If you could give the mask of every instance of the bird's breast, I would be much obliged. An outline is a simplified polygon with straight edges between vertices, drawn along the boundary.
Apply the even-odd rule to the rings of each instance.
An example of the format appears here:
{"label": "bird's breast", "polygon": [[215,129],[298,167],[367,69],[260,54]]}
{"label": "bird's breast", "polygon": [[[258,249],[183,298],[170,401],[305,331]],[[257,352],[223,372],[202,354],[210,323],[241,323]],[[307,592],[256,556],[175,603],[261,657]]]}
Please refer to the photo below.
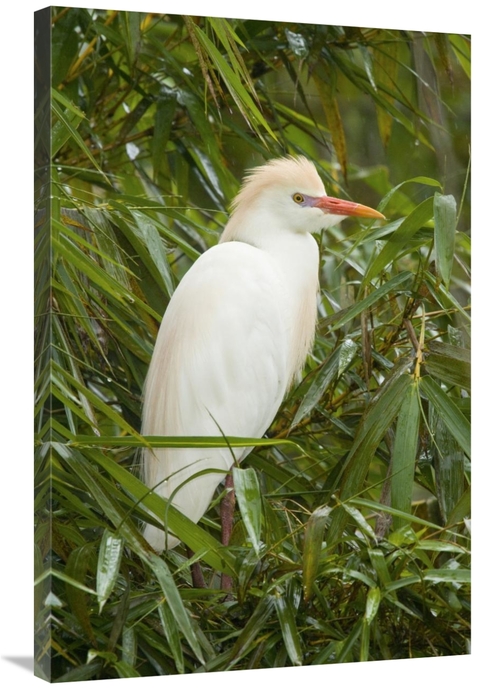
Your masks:
{"label": "bird's breast", "polygon": [[319,253],[318,246],[313,236],[308,233],[300,234],[289,234],[282,242],[280,237],[266,249],[272,257],[280,276],[280,280],[283,285],[283,309],[288,335],[288,369],[287,387],[291,386],[300,375],[306,359],[314,341],[317,313],[317,303],[319,260]]}

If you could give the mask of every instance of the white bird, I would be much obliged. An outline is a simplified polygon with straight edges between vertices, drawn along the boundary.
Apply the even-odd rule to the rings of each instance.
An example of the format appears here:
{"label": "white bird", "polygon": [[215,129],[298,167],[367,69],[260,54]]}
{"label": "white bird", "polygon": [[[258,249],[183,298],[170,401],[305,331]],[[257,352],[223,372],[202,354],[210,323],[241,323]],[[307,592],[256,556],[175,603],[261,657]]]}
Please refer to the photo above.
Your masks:
{"label": "white bird", "polygon": [[[384,218],[379,212],[362,205],[329,197],[313,164],[304,157],[275,159],[249,173],[233,203],[231,216],[218,244],[203,254],[184,276],[172,297],[161,324],[145,385],[142,431],[144,435],[181,436],[219,436],[261,437],[271,424],[287,391],[298,378],[314,340],[316,319],[319,260],[318,246],[312,234],[335,225],[347,216]],[[216,488],[235,462],[244,458],[251,448],[233,449],[234,457],[228,448],[190,449],[168,449],[144,450],[143,457],[143,475],[146,485],[168,500],[173,495],[172,504],[195,523],[205,514]],[[154,549],[172,548],[180,541],[148,523],[144,535]]]}

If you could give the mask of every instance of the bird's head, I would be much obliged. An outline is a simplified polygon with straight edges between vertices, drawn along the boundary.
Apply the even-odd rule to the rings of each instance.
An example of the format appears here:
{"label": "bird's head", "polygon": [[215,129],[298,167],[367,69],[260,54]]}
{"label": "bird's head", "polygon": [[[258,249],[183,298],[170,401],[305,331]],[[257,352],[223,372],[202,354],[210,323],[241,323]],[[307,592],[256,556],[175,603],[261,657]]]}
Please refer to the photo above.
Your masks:
{"label": "bird's head", "polygon": [[327,196],[324,186],[313,164],[306,157],[301,156],[296,158],[290,157],[275,159],[250,171],[232,204],[232,214],[222,240],[239,239],[243,233],[269,231],[281,231],[300,233],[314,233],[333,226],[348,216],[376,219],[384,219],[383,215],[374,209],[349,201]]}

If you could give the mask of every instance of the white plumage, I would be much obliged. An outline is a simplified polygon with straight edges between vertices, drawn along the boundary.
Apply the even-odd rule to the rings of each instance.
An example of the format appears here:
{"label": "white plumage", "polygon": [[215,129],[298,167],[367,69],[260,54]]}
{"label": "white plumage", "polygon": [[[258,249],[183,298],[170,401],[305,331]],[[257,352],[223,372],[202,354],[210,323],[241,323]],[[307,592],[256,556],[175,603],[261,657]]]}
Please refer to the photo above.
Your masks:
{"label": "white plumage", "polygon": [[[311,233],[333,226],[346,216],[383,217],[378,212],[361,205],[327,197],[323,184],[312,163],[302,157],[275,160],[250,172],[233,204],[231,216],[218,244],[200,257],[182,279],[169,304],[160,328],[145,386],[142,433],[146,435],[183,436],[220,436],[261,437],[270,425],[288,388],[299,375],[314,338],[318,281],[318,247]],[[176,491],[172,503],[195,523],[204,515],[217,487],[234,463],[229,448],[211,449],[159,449],[143,453],[144,482],[167,499]],[[155,527],[147,524],[144,535],[156,550],[174,547],[179,540]],[[236,460],[242,459],[250,449],[233,449]],[[187,479],[208,468],[218,471]]]}

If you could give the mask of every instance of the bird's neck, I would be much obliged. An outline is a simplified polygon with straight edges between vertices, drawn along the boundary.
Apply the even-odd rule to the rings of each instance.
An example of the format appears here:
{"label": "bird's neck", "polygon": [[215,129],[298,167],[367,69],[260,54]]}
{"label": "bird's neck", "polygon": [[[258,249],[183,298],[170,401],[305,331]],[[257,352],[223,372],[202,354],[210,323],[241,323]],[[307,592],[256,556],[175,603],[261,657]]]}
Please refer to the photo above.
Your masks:
{"label": "bird's neck", "polygon": [[319,253],[316,241],[310,233],[291,232],[279,226],[275,219],[253,217],[251,223],[245,223],[245,218],[238,218],[237,212],[230,220],[219,242],[240,241],[256,247],[272,257],[283,281],[284,291],[288,298],[285,317],[288,324],[290,347],[288,388],[295,382],[301,371],[314,340],[317,311],[317,302],[319,259]]}

